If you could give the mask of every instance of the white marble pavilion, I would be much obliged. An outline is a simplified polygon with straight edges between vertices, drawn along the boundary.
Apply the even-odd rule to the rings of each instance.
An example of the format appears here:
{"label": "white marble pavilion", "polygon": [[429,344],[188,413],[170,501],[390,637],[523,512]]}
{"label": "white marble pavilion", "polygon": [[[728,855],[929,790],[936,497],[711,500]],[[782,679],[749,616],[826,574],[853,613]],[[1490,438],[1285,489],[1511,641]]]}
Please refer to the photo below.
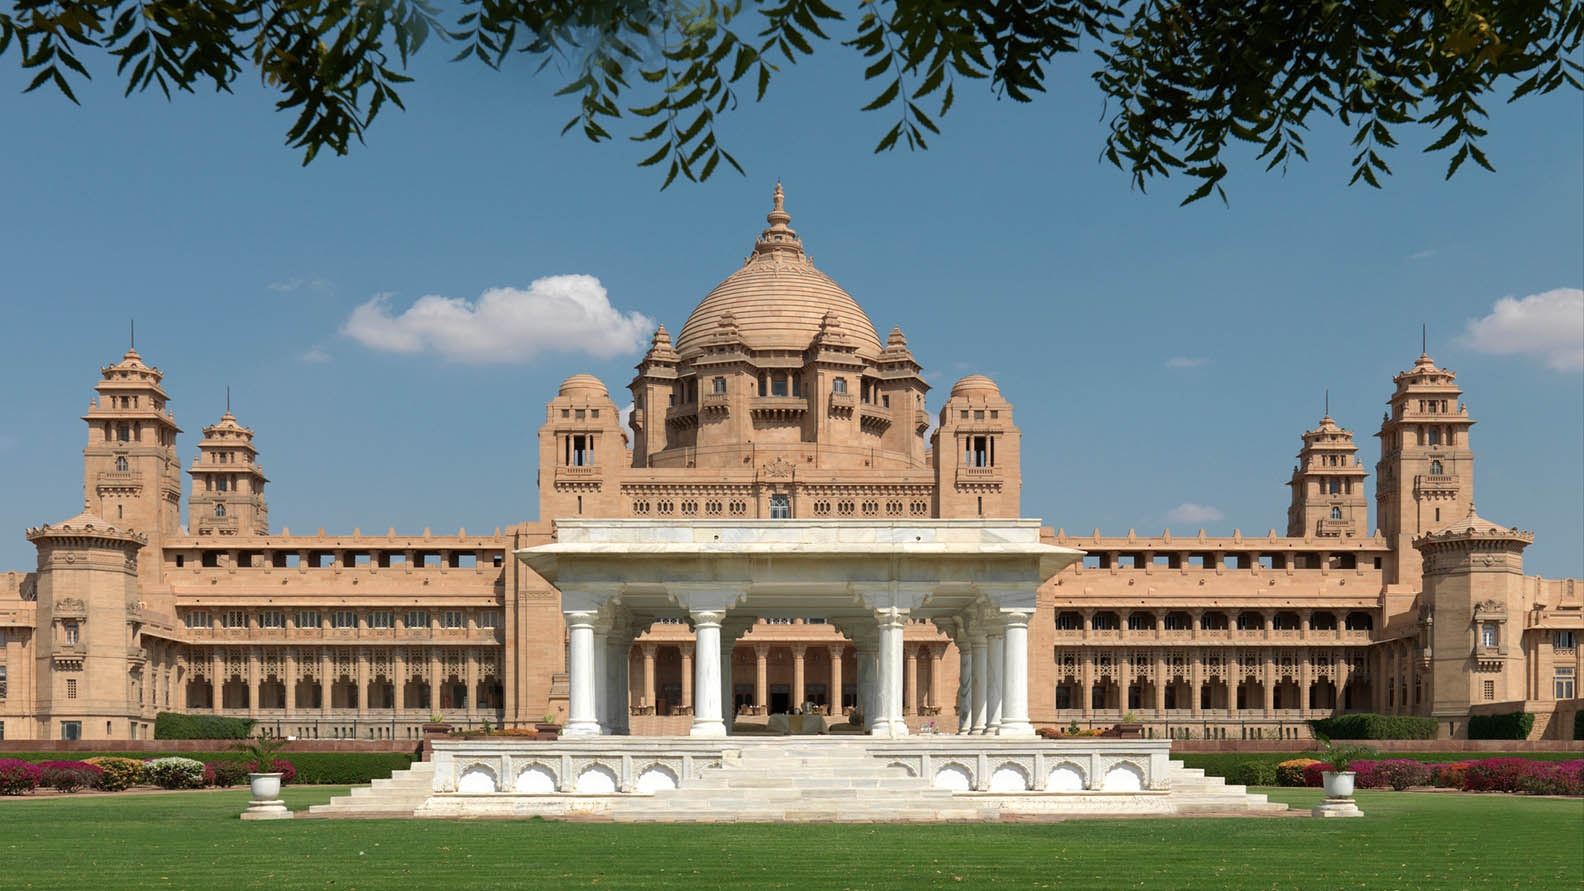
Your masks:
{"label": "white marble pavilion", "polygon": [[556,543],[519,550],[516,555],[559,589],[569,634],[569,719],[563,734],[572,738],[626,733],[628,691],[625,655],[637,635],[657,620],[689,621],[695,632],[693,737],[723,737],[730,731],[722,705],[730,699],[723,670],[738,637],[757,619],[823,616],[855,642],[860,710],[871,735],[895,738],[909,733],[903,718],[903,628],[911,619],[928,619],[954,640],[960,653],[959,732],[1022,738],[1035,735],[1028,718],[1028,624],[1039,585],[1083,556],[1083,551],[1040,543],[1038,519],[1005,519],[878,521],[806,520],[562,520],[556,522]]}

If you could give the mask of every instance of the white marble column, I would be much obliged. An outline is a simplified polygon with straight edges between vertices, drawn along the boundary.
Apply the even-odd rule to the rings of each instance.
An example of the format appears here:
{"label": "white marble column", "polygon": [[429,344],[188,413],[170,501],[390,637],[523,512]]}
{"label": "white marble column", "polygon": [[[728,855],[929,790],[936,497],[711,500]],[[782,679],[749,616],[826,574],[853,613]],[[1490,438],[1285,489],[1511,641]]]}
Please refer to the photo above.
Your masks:
{"label": "white marble column", "polygon": [[722,717],[721,623],[724,617],[724,611],[691,611],[695,629],[694,717],[690,736],[724,737],[726,733]]}
{"label": "white marble column", "polygon": [[865,731],[870,733],[875,725],[878,715],[878,703],[876,695],[877,670],[877,661],[874,641],[855,639],[855,656],[857,680],[858,707],[863,718]]}
{"label": "white marble column", "polygon": [[972,730],[973,710],[973,660],[971,643],[965,635],[956,640],[959,651],[959,683],[956,702],[958,717],[957,733],[966,734]]}
{"label": "white marble column", "polygon": [[595,626],[592,633],[593,675],[595,710],[595,719],[601,735],[608,734],[611,728],[609,693],[609,624],[602,619]]}
{"label": "white marble column", "polygon": [[908,735],[908,728],[902,716],[903,682],[903,630],[908,618],[908,610],[888,608],[875,611],[879,630],[879,680],[877,692],[880,713],[872,730],[873,735],[896,738]]}
{"label": "white marble column", "polygon": [[1002,719],[1004,679],[1004,641],[1003,630],[998,621],[989,630],[987,638],[987,655],[986,659],[988,671],[987,686],[987,714],[985,735],[997,735]]}
{"label": "white marble column", "polygon": [[1034,729],[1028,719],[1028,652],[1027,641],[1029,614],[1025,612],[1004,613],[1004,663],[1001,705],[1001,719],[998,736],[1034,737]]}
{"label": "white marble column", "polygon": [[988,714],[988,654],[986,640],[981,634],[975,634],[971,639],[971,662],[972,700],[970,732],[977,735],[985,733]]}
{"label": "white marble column", "polygon": [[590,611],[576,611],[564,613],[569,630],[569,720],[562,734],[569,737],[599,736],[601,732],[596,709],[594,630],[597,613]]}

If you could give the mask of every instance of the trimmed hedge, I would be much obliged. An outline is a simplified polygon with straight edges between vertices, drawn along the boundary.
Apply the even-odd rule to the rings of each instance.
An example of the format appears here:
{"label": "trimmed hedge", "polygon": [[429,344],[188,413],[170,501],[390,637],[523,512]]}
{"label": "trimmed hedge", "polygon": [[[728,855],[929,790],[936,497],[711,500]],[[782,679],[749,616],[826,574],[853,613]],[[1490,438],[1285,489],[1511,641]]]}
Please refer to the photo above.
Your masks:
{"label": "trimmed hedge", "polygon": [[1573,740],[1584,740],[1584,709],[1575,713],[1573,732]]}
{"label": "trimmed hedge", "polygon": [[190,715],[168,712],[159,712],[156,718],[155,739],[246,739],[251,736],[255,723],[253,719],[236,718],[213,715]]}
{"label": "trimmed hedge", "polygon": [[1438,724],[1434,718],[1411,716],[1392,716],[1367,713],[1342,715],[1308,722],[1313,734],[1331,739],[1421,739],[1426,740],[1435,738]]}
{"label": "trimmed hedge", "polygon": [[1275,764],[1258,760],[1249,760],[1238,764],[1227,778],[1228,782],[1246,786],[1273,786],[1277,784],[1277,768]]}
{"label": "trimmed hedge", "polygon": [[1470,739],[1526,740],[1534,724],[1534,715],[1526,712],[1514,712],[1505,714],[1471,716],[1468,725],[1468,735]]}

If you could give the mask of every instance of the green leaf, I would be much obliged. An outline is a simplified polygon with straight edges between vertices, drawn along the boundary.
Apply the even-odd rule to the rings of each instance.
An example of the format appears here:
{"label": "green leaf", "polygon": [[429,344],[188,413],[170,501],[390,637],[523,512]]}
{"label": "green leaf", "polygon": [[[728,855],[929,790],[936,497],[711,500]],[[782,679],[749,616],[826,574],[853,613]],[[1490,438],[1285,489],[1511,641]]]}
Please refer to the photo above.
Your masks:
{"label": "green leaf", "polygon": [[861,111],[872,111],[888,105],[896,99],[900,91],[901,83],[900,79],[896,79],[874,100],[867,105],[862,107]]}

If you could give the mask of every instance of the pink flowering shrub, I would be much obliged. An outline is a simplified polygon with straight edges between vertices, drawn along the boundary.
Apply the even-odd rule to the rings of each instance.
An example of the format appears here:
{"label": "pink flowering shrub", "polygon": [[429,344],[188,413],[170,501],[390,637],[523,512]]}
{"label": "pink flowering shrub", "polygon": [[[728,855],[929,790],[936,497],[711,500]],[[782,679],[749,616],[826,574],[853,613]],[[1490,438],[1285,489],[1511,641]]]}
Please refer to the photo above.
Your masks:
{"label": "pink flowering shrub", "polygon": [[1561,762],[1542,762],[1519,758],[1497,758],[1473,762],[1466,768],[1462,788],[1466,791],[1490,791],[1535,794],[1584,795],[1584,760]]}
{"label": "pink flowering shrub", "polygon": [[105,772],[98,766],[80,761],[45,761],[38,765],[41,771],[40,784],[48,786],[64,793],[73,793],[82,789],[97,786]]}
{"label": "pink flowering shrub", "polygon": [[0,795],[20,795],[33,792],[39,784],[42,774],[41,768],[29,762],[13,759],[0,759]]}
{"label": "pink flowering shrub", "polygon": [[1323,773],[1329,770],[1329,765],[1324,762],[1316,761],[1303,767],[1303,784],[1308,787],[1317,788],[1323,786]]}
{"label": "pink flowering shrub", "polygon": [[227,788],[247,782],[247,776],[249,772],[249,765],[233,761],[205,762],[205,785]]}

